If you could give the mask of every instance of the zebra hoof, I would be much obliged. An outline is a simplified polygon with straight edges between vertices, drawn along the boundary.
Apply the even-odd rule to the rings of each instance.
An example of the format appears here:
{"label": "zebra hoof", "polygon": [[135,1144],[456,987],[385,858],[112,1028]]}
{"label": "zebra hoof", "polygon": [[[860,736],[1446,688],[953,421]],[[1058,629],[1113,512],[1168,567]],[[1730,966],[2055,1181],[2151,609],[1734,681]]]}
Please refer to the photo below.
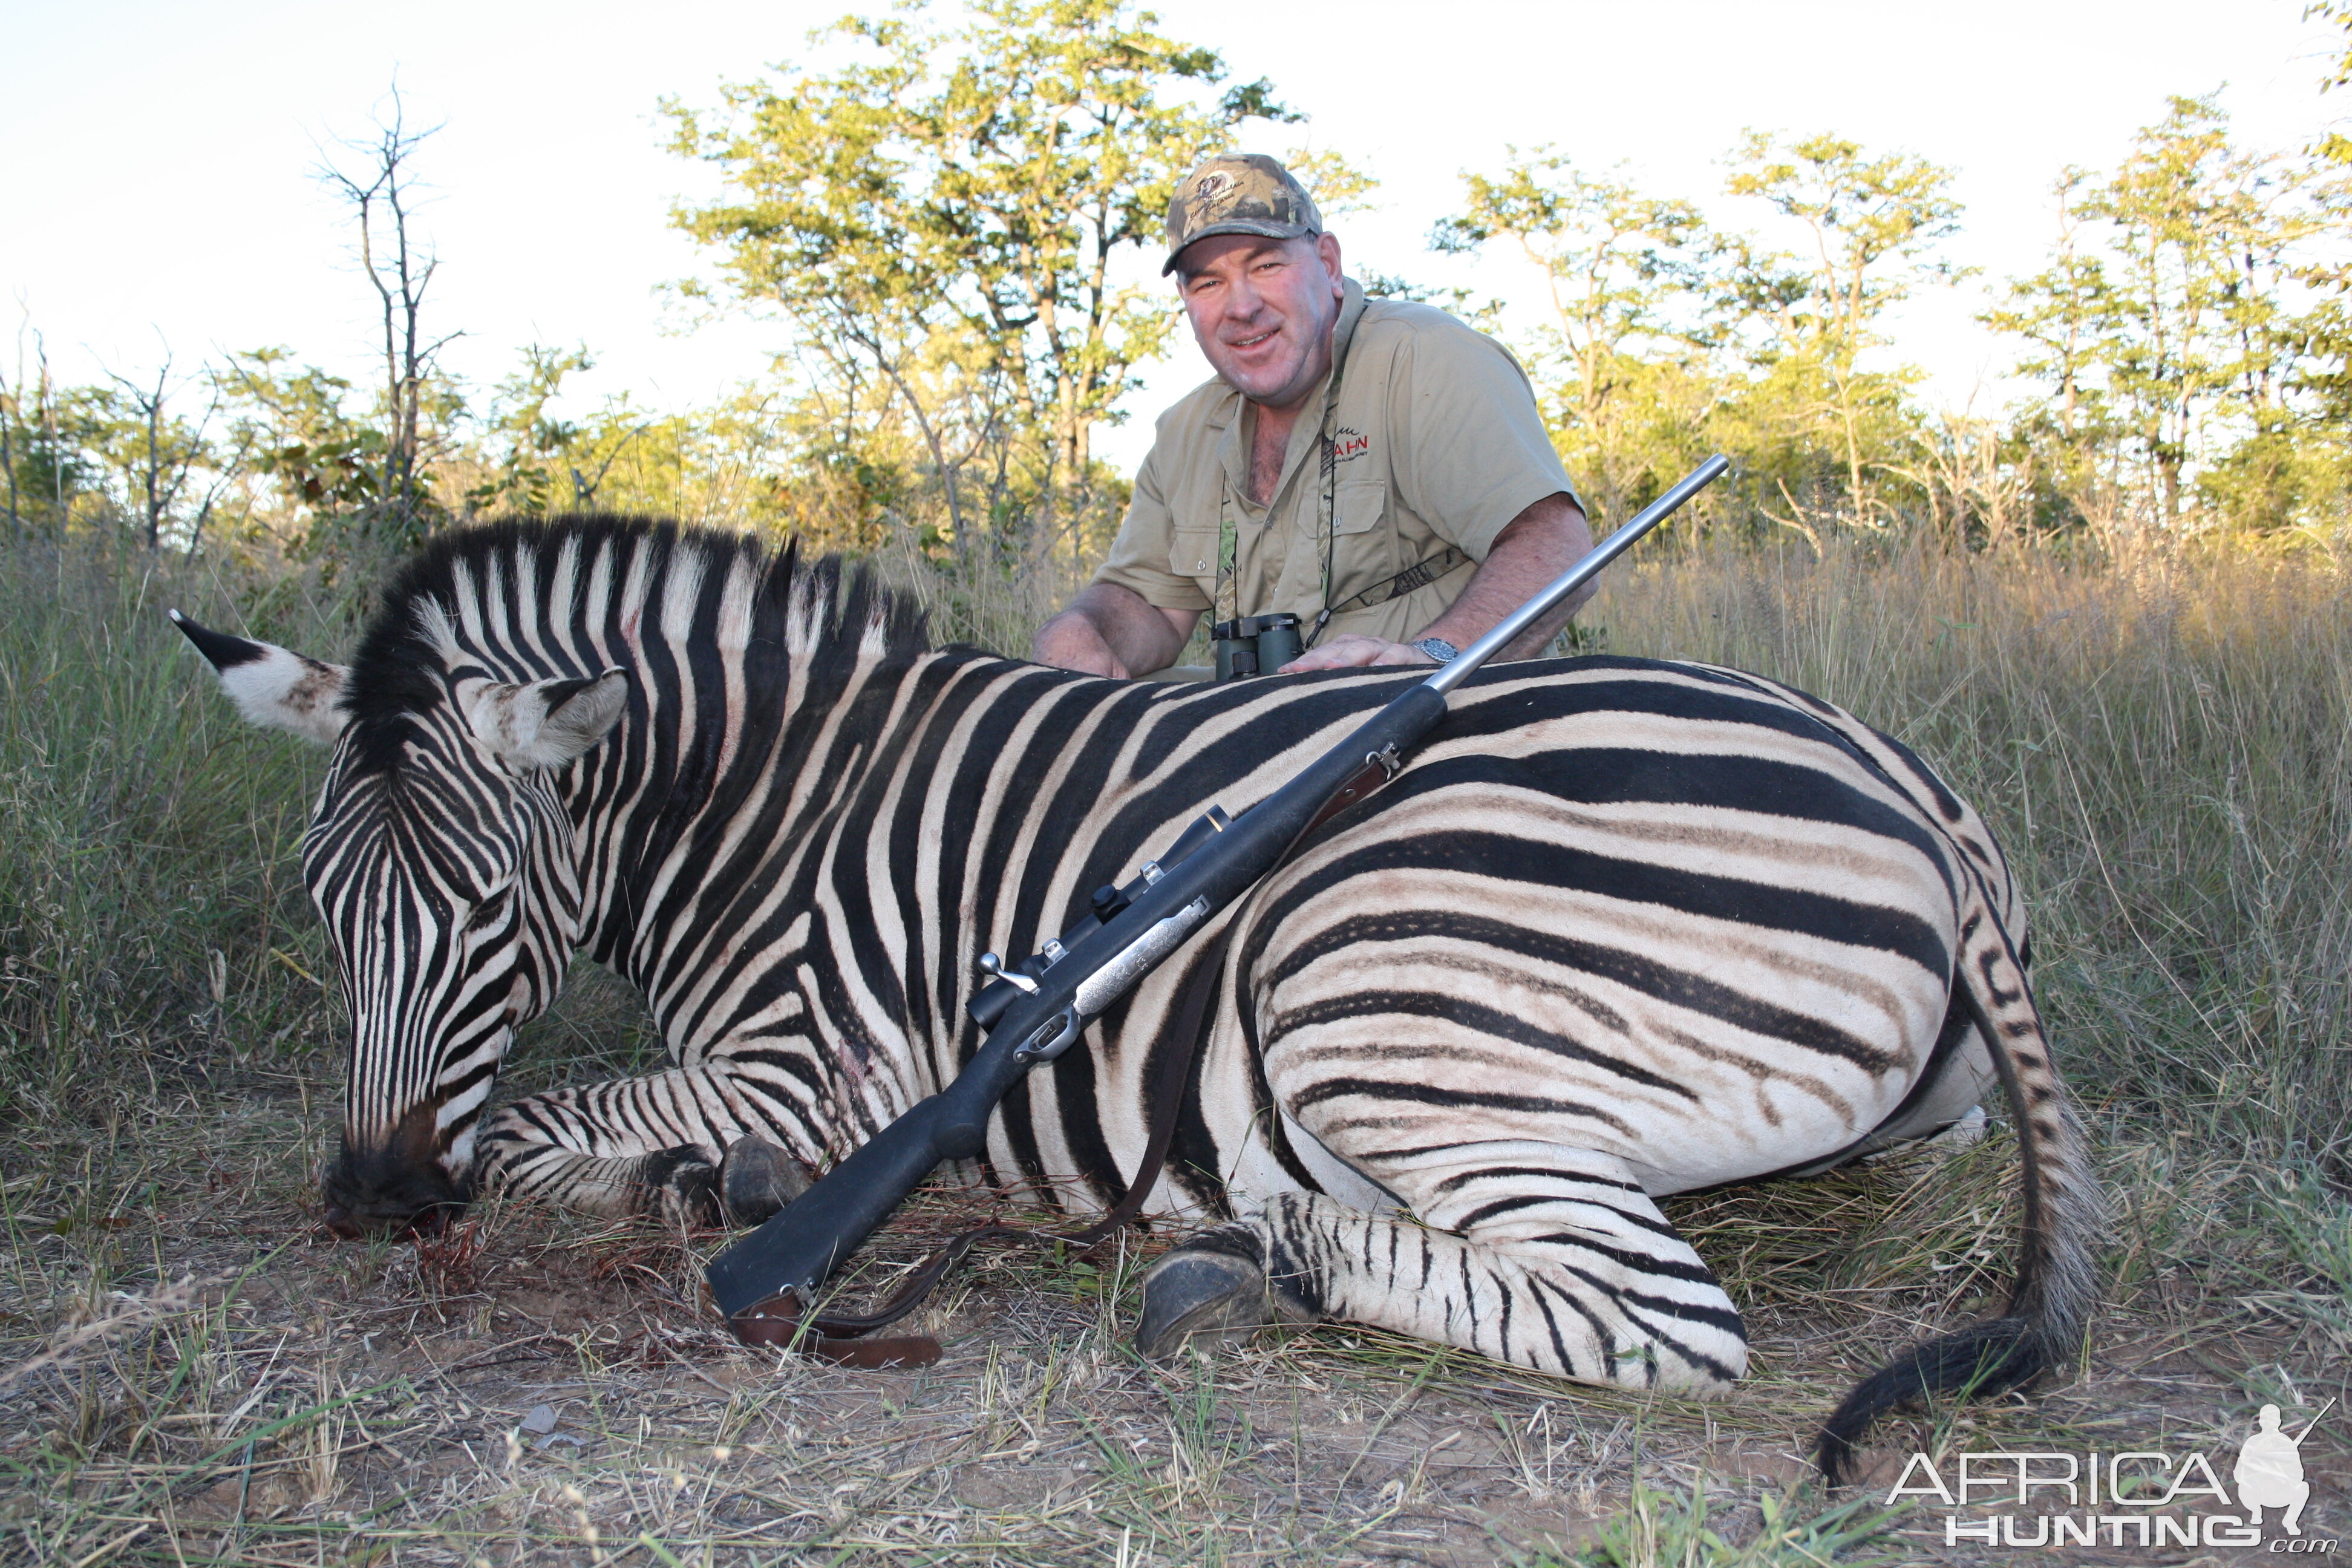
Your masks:
{"label": "zebra hoof", "polygon": [[1142,1279],[1143,1305],[1134,1341],[1139,1353],[1154,1362],[1169,1359],[1188,1342],[1203,1351],[1218,1343],[1238,1341],[1276,1321],[1265,1274],[1256,1264],[1225,1252],[1187,1249],[1171,1252],[1154,1264]]}
{"label": "zebra hoof", "polygon": [[754,1133],[739,1137],[727,1150],[718,1172],[719,1191],[728,1222],[735,1226],[752,1226],[763,1223],[805,1192],[810,1184],[806,1172],[785,1151]]}

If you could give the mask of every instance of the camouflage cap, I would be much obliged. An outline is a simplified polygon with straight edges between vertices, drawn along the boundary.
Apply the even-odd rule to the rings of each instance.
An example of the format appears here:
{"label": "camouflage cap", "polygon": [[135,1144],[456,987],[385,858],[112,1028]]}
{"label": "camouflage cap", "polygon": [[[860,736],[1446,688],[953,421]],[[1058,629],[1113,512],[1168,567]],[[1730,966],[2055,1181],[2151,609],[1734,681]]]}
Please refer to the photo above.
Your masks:
{"label": "camouflage cap", "polygon": [[1283,240],[1320,234],[1324,225],[1309,195],[1278,162],[1263,154],[1224,153],[1210,158],[1178,183],[1170,201],[1168,218],[1168,254],[1162,275],[1174,270],[1179,254],[1195,240],[1216,236],[1239,233]]}

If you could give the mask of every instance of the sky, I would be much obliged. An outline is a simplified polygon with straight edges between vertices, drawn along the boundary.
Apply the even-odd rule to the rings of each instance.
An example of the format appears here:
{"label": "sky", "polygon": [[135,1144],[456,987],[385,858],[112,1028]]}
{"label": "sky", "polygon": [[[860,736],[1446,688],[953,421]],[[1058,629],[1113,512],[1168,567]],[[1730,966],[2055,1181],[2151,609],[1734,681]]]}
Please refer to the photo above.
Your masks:
{"label": "sky", "polygon": [[[0,0],[9,46],[0,71],[0,282],[14,319],[0,349],[10,381],[36,331],[61,380],[152,377],[167,350],[184,369],[225,351],[285,344],[303,362],[364,377],[377,321],[343,215],[313,174],[341,139],[363,135],[395,79],[415,121],[441,126],[418,155],[425,229],[441,261],[430,308],[440,331],[463,330],[445,363],[480,384],[509,373],[525,343],[590,347],[598,364],[571,385],[583,404],[625,389],[649,408],[689,408],[761,372],[782,340],[773,323],[693,314],[665,286],[709,271],[709,258],[667,223],[672,204],[714,195],[713,171],[669,153],[662,100],[713,106],[719,86],[811,55],[807,35],[845,10],[848,0],[673,0],[659,7],[588,0],[413,0],[394,9],[256,0]],[[1824,132],[1953,166],[1967,216],[1946,253],[1981,278],[1903,308],[1899,353],[1928,369],[1930,400],[1986,410],[2014,391],[2000,345],[1971,321],[1990,283],[2037,268],[2055,227],[2051,184],[2066,163],[2110,167],[2173,94],[2222,93],[2244,143],[2287,149],[2352,112],[2352,92],[2321,99],[2315,82],[2343,36],[2302,19],[2302,0],[1979,0],[1969,6],[1896,0],[1696,0],[1636,7],[1571,0],[1330,5],[1160,0],[1164,32],[1221,50],[1236,80],[1265,77],[1312,124],[1272,128],[1256,148],[1331,147],[1381,180],[1377,208],[1334,223],[1351,260],[1420,281],[1524,300],[1532,279],[1501,257],[1460,263],[1425,251],[1428,226],[1456,206],[1462,172],[1499,170],[1507,146],[1549,142],[1596,170],[1619,163],[1644,188],[1698,201],[1719,224],[1762,228],[1766,216],[1721,195],[1724,156],[1746,129]],[[1140,459],[1154,413],[1207,374],[1182,333],[1097,452],[1124,466]]]}

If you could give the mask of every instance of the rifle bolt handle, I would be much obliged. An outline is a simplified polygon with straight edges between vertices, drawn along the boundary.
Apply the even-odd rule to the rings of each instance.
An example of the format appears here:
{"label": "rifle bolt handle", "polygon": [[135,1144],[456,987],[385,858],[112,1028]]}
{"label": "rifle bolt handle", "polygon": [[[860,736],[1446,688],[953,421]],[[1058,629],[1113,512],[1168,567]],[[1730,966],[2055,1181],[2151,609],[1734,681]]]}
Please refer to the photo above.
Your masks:
{"label": "rifle bolt handle", "polygon": [[999,955],[992,951],[981,954],[975,965],[981,972],[995,980],[1000,980],[1024,993],[1034,994],[1038,989],[1037,981],[1015,969],[1007,969]]}

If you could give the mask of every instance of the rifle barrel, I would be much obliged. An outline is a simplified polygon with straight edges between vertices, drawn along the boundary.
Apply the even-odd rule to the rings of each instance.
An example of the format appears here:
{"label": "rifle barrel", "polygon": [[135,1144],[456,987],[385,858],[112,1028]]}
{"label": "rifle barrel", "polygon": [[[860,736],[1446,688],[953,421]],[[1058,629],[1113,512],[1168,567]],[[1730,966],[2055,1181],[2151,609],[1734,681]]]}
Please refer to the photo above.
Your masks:
{"label": "rifle barrel", "polygon": [[1633,543],[1729,468],[1728,458],[1717,453],[1672,487],[1649,506],[1607,537],[1572,566],[1437,670],[1424,684],[1442,696],[1462,684],[1469,676],[1597,574]]}

